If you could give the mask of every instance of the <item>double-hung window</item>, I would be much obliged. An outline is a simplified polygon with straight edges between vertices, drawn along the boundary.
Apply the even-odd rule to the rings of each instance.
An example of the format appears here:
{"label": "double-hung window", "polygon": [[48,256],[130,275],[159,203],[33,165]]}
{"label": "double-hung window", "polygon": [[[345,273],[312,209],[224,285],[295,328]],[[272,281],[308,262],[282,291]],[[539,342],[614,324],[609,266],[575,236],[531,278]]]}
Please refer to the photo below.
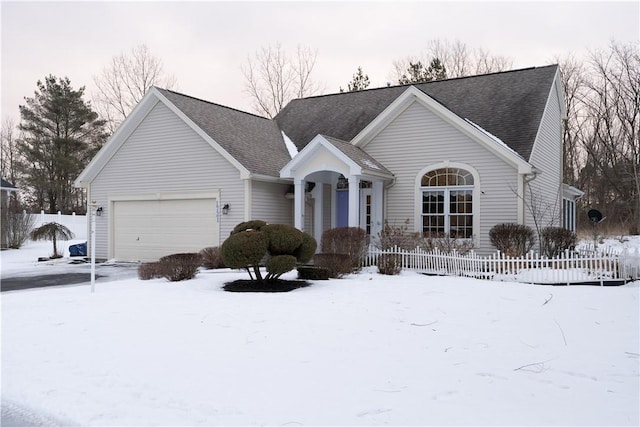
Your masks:
{"label": "double-hung window", "polygon": [[473,237],[473,197],[474,179],[472,174],[464,169],[456,168],[440,168],[426,173],[421,180],[422,206],[421,210],[422,222],[422,233],[426,236],[437,236],[447,234],[452,238],[469,239]]}

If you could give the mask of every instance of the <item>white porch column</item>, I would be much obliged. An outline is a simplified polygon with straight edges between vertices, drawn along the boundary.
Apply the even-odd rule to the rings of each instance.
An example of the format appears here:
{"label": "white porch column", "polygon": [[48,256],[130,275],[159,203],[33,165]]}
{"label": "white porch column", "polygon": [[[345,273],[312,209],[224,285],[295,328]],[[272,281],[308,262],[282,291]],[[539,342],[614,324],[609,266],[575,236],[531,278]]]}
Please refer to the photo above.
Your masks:
{"label": "white porch column", "polygon": [[322,182],[317,182],[312,192],[313,198],[315,199],[314,208],[314,231],[313,235],[317,242],[320,242],[321,240],[323,229],[323,207],[324,197],[323,193],[324,185]]}
{"label": "white porch column", "polygon": [[383,228],[383,190],[384,186],[382,181],[373,181],[372,186],[372,217],[371,236],[377,237]]}
{"label": "white porch column", "polygon": [[303,179],[299,179],[295,178],[294,181],[294,225],[296,229],[303,230],[304,228],[304,218],[305,186],[305,182]]}
{"label": "white porch column", "polygon": [[360,197],[360,190],[359,186],[360,178],[357,176],[350,175],[348,178],[348,188],[349,198],[348,227],[358,227],[360,226],[359,222],[360,216],[359,217]]}

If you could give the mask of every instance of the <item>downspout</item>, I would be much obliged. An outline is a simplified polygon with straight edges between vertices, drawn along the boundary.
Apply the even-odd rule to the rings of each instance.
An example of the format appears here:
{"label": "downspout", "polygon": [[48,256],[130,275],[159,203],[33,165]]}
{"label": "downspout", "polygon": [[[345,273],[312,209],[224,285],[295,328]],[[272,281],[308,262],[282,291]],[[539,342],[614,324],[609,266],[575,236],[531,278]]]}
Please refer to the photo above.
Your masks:
{"label": "downspout", "polygon": [[526,211],[526,207],[527,187],[530,183],[536,179],[539,173],[538,169],[532,166],[531,173],[526,173],[522,174],[522,187],[520,193],[520,201],[518,209],[519,213],[518,217],[519,223],[525,225]]}

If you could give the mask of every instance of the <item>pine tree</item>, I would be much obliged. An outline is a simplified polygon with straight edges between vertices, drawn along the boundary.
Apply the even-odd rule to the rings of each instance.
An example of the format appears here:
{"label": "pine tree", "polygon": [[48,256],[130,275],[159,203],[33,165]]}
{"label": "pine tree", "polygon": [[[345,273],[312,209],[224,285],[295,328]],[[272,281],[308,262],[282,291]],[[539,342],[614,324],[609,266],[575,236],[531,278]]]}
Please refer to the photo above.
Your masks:
{"label": "pine tree", "polygon": [[447,78],[446,68],[439,59],[436,57],[432,59],[432,60],[427,70],[427,77],[428,81],[442,80]]}
{"label": "pine tree", "polygon": [[[368,75],[364,74],[361,67],[359,66],[356,74],[354,74],[352,80],[348,85],[348,92],[360,91],[366,89],[370,85],[370,81]],[[340,87],[340,93],[344,92],[344,88]]]}
{"label": "pine tree", "polygon": [[32,202],[39,208],[54,213],[59,210],[65,212],[82,211],[82,198],[81,191],[73,187],[73,182],[82,170],[105,141],[104,123],[92,109],[90,103],[83,100],[84,87],[74,91],[68,78],[57,78],[51,75],[39,82],[33,98],[25,97],[26,105],[19,106],[21,118],[20,129],[25,134],[18,143],[22,159],[21,168],[24,175],[24,182],[31,191]]}
{"label": "pine tree", "polygon": [[405,73],[403,73],[399,79],[399,84],[413,84],[426,82],[445,79],[447,78],[445,67],[439,59],[436,57],[431,61],[429,66],[425,68],[421,61],[414,63],[410,61]]}

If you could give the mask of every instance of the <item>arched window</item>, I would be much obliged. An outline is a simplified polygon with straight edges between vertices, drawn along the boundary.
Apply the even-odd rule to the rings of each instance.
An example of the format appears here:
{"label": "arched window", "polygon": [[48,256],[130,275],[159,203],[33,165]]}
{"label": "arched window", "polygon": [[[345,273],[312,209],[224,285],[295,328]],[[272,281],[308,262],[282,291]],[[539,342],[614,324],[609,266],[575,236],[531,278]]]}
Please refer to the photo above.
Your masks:
{"label": "arched window", "polygon": [[473,224],[473,204],[474,178],[471,172],[460,168],[445,167],[429,171],[421,177],[420,188],[422,199],[421,214],[423,235],[432,236],[447,234],[453,238],[472,238],[474,233]]}

